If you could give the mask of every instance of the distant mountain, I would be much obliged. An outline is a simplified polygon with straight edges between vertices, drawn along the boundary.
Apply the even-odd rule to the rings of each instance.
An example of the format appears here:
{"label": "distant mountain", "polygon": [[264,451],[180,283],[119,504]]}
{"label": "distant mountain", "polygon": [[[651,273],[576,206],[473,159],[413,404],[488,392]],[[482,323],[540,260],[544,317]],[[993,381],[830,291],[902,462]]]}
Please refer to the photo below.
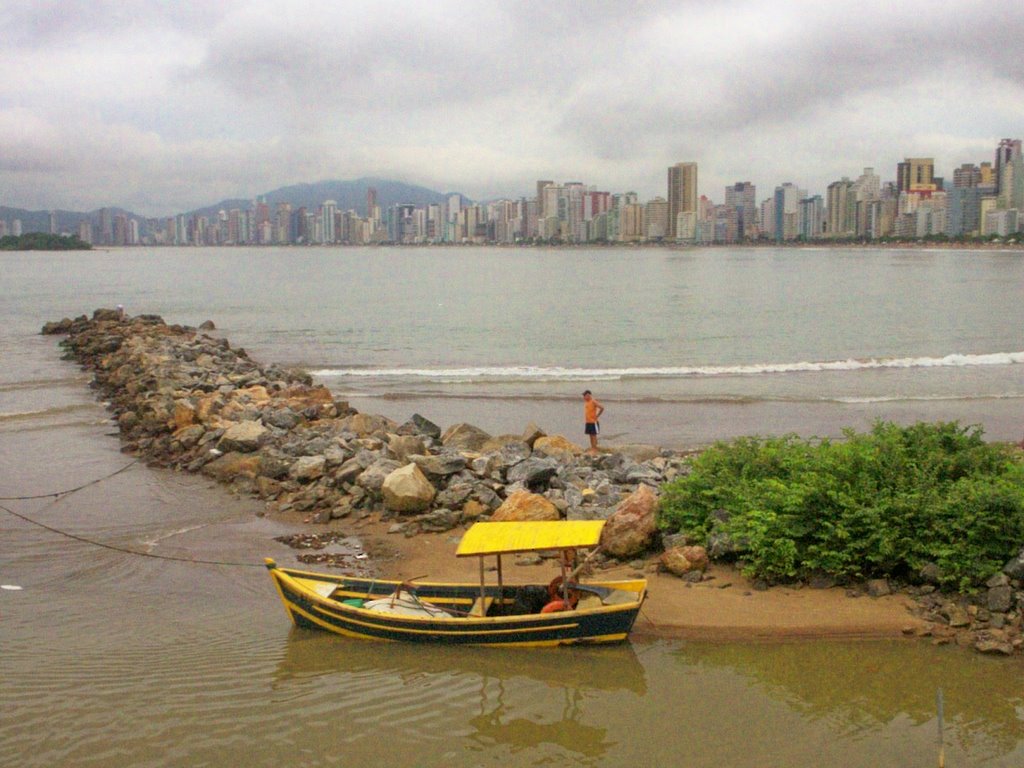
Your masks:
{"label": "distant mountain", "polygon": [[[38,210],[34,211],[6,206],[0,206],[0,219],[10,225],[16,220],[21,220],[22,232],[50,232],[50,210]],[[77,235],[79,223],[84,220],[95,222],[99,220],[99,209],[89,212],[81,212],[62,210],[53,211],[56,215],[57,233],[65,232]],[[131,218],[143,221],[143,217],[121,208],[109,208],[111,218],[119,214],[124,214]]]}
{"label": "distant mountain", "polygon": [[[469,199],[459,193],[442,193],[424,187],[386,179],[366,177],[349,181],[333,180],[287,186],[256,196],[265,200],[272,208],[282,202],[290,203],[294,209],[301,207],[312,209],[318,208],[327,200],[334,200],[341,211],[352,209],[362,216],[366,215],[366,205],[367,189],[374,188],[377,192],[377,203],[383,210],[395,204],[410,203],[419,206],[446,202],[450,194],[458,194],[464,204]],[[207,207],[188,212],[189,215],[215,216],[220,210],[247,209],[252,206],[253,199],[228,199]]]}
{"label": "distant mountain", "polygon": [[[353,209],[361,216],[366,215],[366,195],[369,188],[377,189],[377,201],[382,210],[396,204],[409,203],[419,206],[446,202],[450,194],[459,194],[464,205],[469,199],[459,193],[442,193],[424,187],[386,179],[365,177],[349,181],[334,180],[285,186],[255,197],[265,199],[272,208],[279,202],[289,202],[294,209],[304,206],[308,209],[319,208],[325,200],[336,200],[338,209],[343,211]],[[33,211],[0,205],[0,219],[10,224],[16,219],[20,220],[23,232],[50,232],[50,210]],[[56,210],[57,232],[77,234],[79,223],[85,219],[94,225],[99,221],[100,209],[87,212]],[[186,212],[185,215],[203,215],[213,218],[222,210],[228,211],[234,208],[246,210],[252,206],[253,199],[227,199],[213,205]],[[110,217],[123,214],[142,223],[145,233],[147,218],[121,208],[109,207]]]}

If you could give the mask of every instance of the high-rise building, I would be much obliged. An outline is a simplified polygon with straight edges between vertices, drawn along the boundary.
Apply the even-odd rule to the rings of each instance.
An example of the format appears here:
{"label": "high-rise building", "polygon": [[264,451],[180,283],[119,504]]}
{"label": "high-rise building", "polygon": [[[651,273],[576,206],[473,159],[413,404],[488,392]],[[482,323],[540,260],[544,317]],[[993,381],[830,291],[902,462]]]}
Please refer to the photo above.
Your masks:
{"label": "high-rise building", "polygon": [[905,158],[905,160],[897,165],[897,186],[900,192],[911,192],[914,186],[934,185],[934,158]]}
{"label": "high-rise building", "polygon": [[1022,158],[1022,141],[1018,139],[1002,139],[996,151],[995,162],[995,177],[998,208],[1004,209],[1017,209],[1024,208],[1024,158]]}
{"label": "high-rise building", "polygon": [[854,190],[854,182],[844,176],[841,180],[829,184],[827,190],[827,236],[832,239],[853,237],[856,232],[856,196]]}
{"label": "high-rise building", "polygon": [[737,242],[757,238],[756,215],[756,187],[750,182],[738,182],[725,188],[725,204],[729,210],[727,214],[728,218],[726,242]]}
{"label": "high-rise building", "polygon": [[544,189],[549,186],[554,184],[554,180],[538,180],[536,183],[536,187],[538,211],[538,217],[542,219],[555,214],[546,211],[544,207]]}
{"label": "high-rise building", "polygon": [[646,239],[659,241],[664,239],[667,235],[668,229],[668,204],[666,200],[659,196],[647,202],[645,208],[646,232]]}
{"label": "high-rise building", "polygon": [[697,196],[698,168],[696,162],[680,162],[668,168],[668,197],[669,235],[670,239],[676,239],[678,215],[684,212],[697,212]]}
{"label": "high-rise building", "polygon": [[368,187],[366,194],[366,204],[367,208],[366,213],[366,219],[374,220],[379,217],[377,211],[378,202],[377,195],[377,190],[373,187]]}
{"label": "high-rise building", "polygon": [[774,227],[774,237],[777,242],[793,240],[799,236],[801,230],[800,223],[800,201],[808,197],[806,191],[800,189],[789,181],[775,188],[773,212],[775,222]]}

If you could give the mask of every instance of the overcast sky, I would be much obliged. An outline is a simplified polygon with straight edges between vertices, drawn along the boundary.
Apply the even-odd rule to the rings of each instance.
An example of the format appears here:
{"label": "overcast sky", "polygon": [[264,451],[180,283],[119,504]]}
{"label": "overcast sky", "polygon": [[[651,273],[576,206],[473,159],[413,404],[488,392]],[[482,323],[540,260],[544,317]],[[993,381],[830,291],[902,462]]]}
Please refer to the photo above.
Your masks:
{"label": "overcast sky", "polygon": [[725,184],[753,180],[760,201],[784,180],[822,195],[829,182],[872,165],[885,181],[895,178],[895,164],[906,156],[934,156],[940,176],[964,162],[991,161],[999,138],[1024,136],[1024,3],[1019,0],[831,3],[712,0],[665,2],[362,2],[69,0],[0,2],[0,204],[33,209],[121,206],[147,216],[168,215],[233,197],[249,198],[286,184],[375,175],[482,198],[533,195],[537,178],[584,182],[612,192],[635,190],[644,198],[666,194],[666,167],[681,160],[699,163],[699,192],[721,203]]}

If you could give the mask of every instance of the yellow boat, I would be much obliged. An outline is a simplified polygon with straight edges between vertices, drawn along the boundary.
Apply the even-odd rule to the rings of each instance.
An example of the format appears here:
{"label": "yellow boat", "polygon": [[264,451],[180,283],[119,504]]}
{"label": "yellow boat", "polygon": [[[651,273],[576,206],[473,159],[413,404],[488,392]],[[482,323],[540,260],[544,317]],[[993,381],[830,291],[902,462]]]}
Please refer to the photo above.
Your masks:
{"label": "yellow boat", "polygon": [[[646,579],[579,581],[575,578],[581,567],[572,568],[577,549],[597,548],[605,521],[549,521],[541,522],[477,522],[464,534],[455,555],[479,557],[480,584],[419,581],[413,583],[334,575],[280,567],[269,557],[265,562],[288,613],[295,625],[363,639],[448,644],[527,646],[620,642],[627,638],[646,595]],[[547,584],[504,584],[501,556],[525,552],[558,552],[561,573]],[[497,584],[487,584],[485,577],[485,557],[497,557]]]}

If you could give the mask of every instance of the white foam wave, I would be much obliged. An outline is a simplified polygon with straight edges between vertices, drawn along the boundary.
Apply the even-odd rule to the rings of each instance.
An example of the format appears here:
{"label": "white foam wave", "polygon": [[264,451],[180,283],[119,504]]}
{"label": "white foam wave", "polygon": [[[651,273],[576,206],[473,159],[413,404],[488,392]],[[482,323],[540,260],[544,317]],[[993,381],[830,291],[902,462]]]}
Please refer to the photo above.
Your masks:
{"label": "white foam wave", "polygon": [[1024,363],[1024,351],[981,354],[950,354],[942,357],[875,358],[812,362],[773,363],[718,366],[638,367],[608,368],[580,368],[532,366],[486,366],[447,368],[332,368],[313,371],[313,375],[325,378],[374,378],[387,377],[416,378],[459,383],[487,380],[599,380],[631,378],[698,377],[840,371],[1010,365]]}

